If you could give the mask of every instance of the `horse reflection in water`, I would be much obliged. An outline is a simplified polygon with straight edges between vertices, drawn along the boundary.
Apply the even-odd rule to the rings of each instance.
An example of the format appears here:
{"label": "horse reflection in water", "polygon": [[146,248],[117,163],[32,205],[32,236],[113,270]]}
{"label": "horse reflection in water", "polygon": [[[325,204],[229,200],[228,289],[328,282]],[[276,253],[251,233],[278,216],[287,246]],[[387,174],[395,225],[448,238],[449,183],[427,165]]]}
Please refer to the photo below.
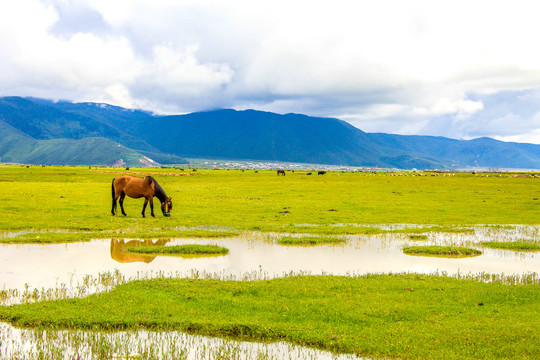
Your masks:
{"label": "horse reflection in water", "polygon": [[127,248],[133,247],[148,246],[160,246],[164,245],[170,241],[170,240],[163,239],[154,241],[148,240],[131,240],[126,242],[124,239],[111,239],[111,244],[110,248],[111,258],[118,262],[123,263],[139,262],[150,263],[155,259],[156,255],[152,255],[132,253],[128,252]]}

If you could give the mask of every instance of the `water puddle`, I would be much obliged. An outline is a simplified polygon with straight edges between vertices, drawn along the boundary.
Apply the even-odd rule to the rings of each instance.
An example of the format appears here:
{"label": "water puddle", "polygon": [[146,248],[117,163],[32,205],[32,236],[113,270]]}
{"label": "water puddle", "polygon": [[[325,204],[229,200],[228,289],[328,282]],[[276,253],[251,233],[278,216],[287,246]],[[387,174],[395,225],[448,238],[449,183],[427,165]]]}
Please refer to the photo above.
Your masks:
{"label": "water puddle", "polygon": [[254,359],[277,360],[287,359],[324,360],[353,360],[366,359],[356,357],[352,355],[336,355],[328,352],[297,346],[282,342],[274,343],[263,343],[245,342],[191,335],[180,332],[125,331],[108,333],[84,331],[23,330],[15,328],[5,323],[0,323],[0,359],[76,359],[80,360],[93,359],[166,359],[202,360],[211,359]]}
{"label": "water puddle", "polygon": [[[540,273],[540,252],[519,252],[486,248],[479,245],[480,241],[513,241],[521,239],[538,239],[540,227],[520,226],[511,228],[478,228],[470,233],[451,234],[447,233],[426,233],[426,238],[412,239],[406,234],[394,234],[363,236],[346,236],[347,244],[312,246],[286,246],[277,244],[277,240],[284,235],[274,234],[248,233],[238,237],[222,239],[172,239],[168,240],[108,239],[77,243],[41,245],[33,244],[0,244],[0,291],[22,301],[33,301],[48,297],[83,296],[96,291],[103,291],[130,279],[160,277],[186,277],[211,276],[215,278],[245,280],[267,279],[293,274],[317,274],[355,276],[371,273],[445,273],[449,275],[470,274],[501,274],[518,277],[533,273]],[[0,322],[0,359],[36,358],[36,354],[46,354],[43,358],[76,359],[174,358],[195,359],[357,359],[352,356],[340,356],[283,343],[248,343],[189,335],[179,332],[160,332],[138,331],[128,332],[38,331],[17,329]],[[126,248],[133,246],[164,245],[179,245],[183,244],[211,244],[229,248],[229,255],[214,257],[195,257],[191,258],[127,253]],[[408,256],[402,252],[404,246],[437,245],[474,247],[482,251],[482,255],[468,258],[448,258]],[[26,295],[10,293],[9,289],[25,291]],[[46,289],[57,289],[52,293],[47,293]]]}
{"label": "water puddle", "polygon": [[[70,285],[88,275],[97,277],[100,273],[118,271],[128,278],[135,278],[144,273],[170,273],[177,277],[192,276],[193,272],[218,274],[220,278],[246,279],[246,274],[257,274],[266,278],[278,277],[291,273],[347,275],[361,275],[369,273],[409,272],[430,274],[436,272],[445,272],[451,275],[461,273],[487,273],[513,275],[536,272],[540,274],[540,252],[521,252],[492,249],[478,245],[482,241],[493,241],[510,240],[530,236],[525,229],[479,229],[473,233],[463,234],[436,233],[428,235],[426,240],[410,240],[407,234],[392,234],[372,236],[347,236],[347,243],[342,245],[298,246],[285,246],[277,244],[278,235],[247,234],[236,238],[218,239],[125,240],[109,239],[78,243],[41,245],[37,244],[14,244],[0,245],[0,289],[52,288],[62,284]],[[194,243],[218,245],[229,249],[229,255],[216,257],[176,257],[127,253],[124,248],[131,246],[152,245],[177,245]],[[469,258],[448,258],[408,256],[403,253],[402,248],[410,245],[445,245],[475,247],[483,252],[481,256]]]}

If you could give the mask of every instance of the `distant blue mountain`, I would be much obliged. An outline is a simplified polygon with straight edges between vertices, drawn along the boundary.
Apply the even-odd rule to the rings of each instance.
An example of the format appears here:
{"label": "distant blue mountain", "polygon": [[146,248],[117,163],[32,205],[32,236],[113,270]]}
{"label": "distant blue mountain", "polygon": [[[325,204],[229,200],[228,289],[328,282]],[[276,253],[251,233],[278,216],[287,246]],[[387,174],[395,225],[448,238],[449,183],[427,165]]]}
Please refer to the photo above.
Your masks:
{"label": "distant blue mountain", "polygon": [[66,165],[107,165],[152,166],[159,165],[146,158],[150,158],[158,162],[187,162],[182,158],[168,154],[164,154],[147,143],[108,124],[97,117],[62,110],[57,104],[47,100],[29,99],[17,97],[5,97],[0,99],[0,161],[33,164]]}
{"label": "distant blue mountain", "polygon": [[[60,102],[38,99],[8,97],[0,99],[0,121],[19,132],[18,136],[26,136],[26,140],[105,138],[162,163],[173,163],[181,161],[184,157],[226,159],[280,161],[323,164],[397,168],[442,169],[461,167],[540,168],[540,145],[501,142],[487,138],[464,141],[432,136],[407,136],[364,132],[339,119],[311,117],[298,114],[281,115],[273,113],[252,110],[238,111],[229,109],[170,116],[157,116],[147,112],[130,110],[105,104]],[[15,141],[3,147],[0,139],[0,157],[7,146],[14,146]]]}

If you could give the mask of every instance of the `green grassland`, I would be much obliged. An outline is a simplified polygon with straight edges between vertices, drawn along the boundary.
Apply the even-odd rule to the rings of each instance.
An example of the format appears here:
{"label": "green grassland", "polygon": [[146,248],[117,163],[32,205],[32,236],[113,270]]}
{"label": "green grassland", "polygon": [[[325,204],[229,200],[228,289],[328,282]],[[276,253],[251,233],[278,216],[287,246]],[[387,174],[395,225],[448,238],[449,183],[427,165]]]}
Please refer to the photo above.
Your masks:
{"label": "green grassland", "polygon": [[[287,176],[277,176],[275,171],[198,170],[150,169],[87,168],[81,167],[0,166],[0,206],[2,213],[0,220],[0,231],[31,230],[66,230],[92,233],[82,237],[93,237],[101,232],[116,231],[127,233],[146,233],[173,232],[177,229],[193,229],[211,226],[236,231],[248,230],[327,234],[357,234],[379,232],[369,224],[417,224],[434,225],[437,231],[451,231],[457,227],[479,224],[538,224],[540,217],[540,179],[529,177],[497,176],[479,177],[469,174],[458,174],[452,177],[438,176],[393,176],[399,174],[330,172],[322,176],[307,176],[305,171],[287,172]],[[111,216],[111,183],[113,178],[125,173],[145,175],[150,173],[172,198],[174,207],[170,218],[163,217],[156,204],[156,218],[141,218],[143,200],[127,198],[124,204],[128,216]]]}
{"label": "green grassland", "polygon": [[340,353],[353,353],[361,356],[408,359],[534,359],[540,352],[540,315],[538,311],[540,300],[540,285],[509,285],[443,277],[408,274],[410,275],[374,275],[355,278],[321,276],[293,277],[264,281],[245,282],[193,279],[173,279],[137,281],[122,285],[107,293],[84,298],[43,302],[0,308],[0,318],[9,321],[18,326],[31,327],[101,329],[136,329],[143,328],[157,330],[178,329],[192,333],[244,339],[277,340],[325,349]]}
{"label": "green grassland", "polygon": [[[0,166],[0,242],[62,242],[83,241],[95,238],[145,238],[235,236],[245,231],[271,232],[315,234],[319,237],[347,234],[369,234],[385,232],[417,234],[410,239],[426,240],[429,231],[469,231],[476,225],[540,224],[540,178],[503,174],[477,177],[471,174],[413,176],[409,173],[358,173],[332,172],[319,176],[299,171],[278,177],[275,171],[144,169],[20,166]],[[536,280],[525,286],[436,276],[387,274],[358,277],[298,276],[272,280],[243,282],[194,279],[160,279],[130,282],[105,293],[83,298],[42,302],[0,308],[0,319],[19,326],[57,328],[82,328],[100,331],[126,328],[173,329],[208,335],[267,341],[283,340],[342,353],[355,353],[363,356],[408,359],[533,359],[540,351],[540,285]],[[111,183],[113,178],[124,173],[153,176],[173,200],[172,217],[163,217],[156,203],[156,218],[141,218],[143,200],[127,198],[125,202],[127,217],[111,215]],[[395,230],[378,225],[411,224]]]}

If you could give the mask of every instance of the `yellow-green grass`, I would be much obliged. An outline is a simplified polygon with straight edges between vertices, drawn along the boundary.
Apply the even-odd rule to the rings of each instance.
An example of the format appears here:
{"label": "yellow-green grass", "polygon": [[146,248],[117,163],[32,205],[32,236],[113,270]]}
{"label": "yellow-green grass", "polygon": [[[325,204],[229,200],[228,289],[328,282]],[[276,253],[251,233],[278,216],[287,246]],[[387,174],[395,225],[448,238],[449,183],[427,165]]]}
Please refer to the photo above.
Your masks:
{"label": "yellow-green grass", "polygon": [[421,234],[415,235],[417,234],[412,234],[408,236],[410,240],[427,240],[427,235]]}
{"label": "yellow-green grass", "polygon": [[229,250],[226,248],[215,245],[187,244],[183,245],[161,246],[144,246],[130,247],[126,249],[128,252],[135,253],[148,254],[171,255],[200,255],[204,254],[219,255],[223,255],[228,254]]}
{"label": "yellow-green grass", "polygon": [[214,230],[196,229],[182,230],[163,228],[157,228],[152,230],[142,230],[138,231],[133,229],[120,230],[116,231],[112,230],[92,231],[62,230],[53,230],[31,231],[13,235],[0,240],[0,242],[7,243],[62,243],[88,241],[94,239],[104,239],[108,238],[123,239],[160,239],[183,238],[225,238],[238,236],[241,232],[232,230]]}
{"label": "yellow-green grass", "polygon": [[315,245],[340,244],[344,244],[347,240],[345,238],[333,237],[317,237],[311,236],[297,237],[285,236],[287,237],[282,237],[277,240],[277,243],[283,245],[304,245],[308,246]]}
{"label": "yellow-green grass", "polygon": [[[379,224],[413,224],[431,226],[427,231],[467,231],[468,227],[478,224],[538,224],[540,217],[540,179],[527,177],[476,177],[470,174],[458,174],[452,177],[434,176],[393,176],[387,173],[363,173],[329,172],[323,177],[308,177],[293,172],[284,177],[277,177],[275,171],[240,171],[212,170],[184,171],[172,169],[141,169],[69,167],[13,166],[0,166],[0,242],[9,240],[1,232],[57,229],[65,231],[88,232],[124,231],[157,234],[162,230],[176,228],[196,228],[209,225],[240,231],[249,230],[268,232],[304,233],[327,235],[352,234],[368,234],[386,231],[370,225]],[[126,173],[140,175],[151,174],[172,198],[173,207],[170,218],[162,216],[156,199],[155,210],[156,218],[141,218],[143,200],[126,198],[124,205],[128,216],[111,216],[111,184],[113,177]],[[396,231],[411,233],[414,228]],[[427,230],[418,228],[421,233]]]}
{"label": "yellow-green grass", "polygon": [[540,251],[540,244],[533,242],[518,241],[504,242],[490,241],[488,242],[481,242],[481,245],[491,248],[507,250],[522,251]]}
{"label": "yellow-green grass", "polygon": [[476,249],[454,246],[412,246],[410,247],[404,247],[403,250],[404,253],[409,255],[430,256],[458,257],[463,257],[478,256],[482,254],[482,252]]}
{"label": "yellow-green grass", "polygon": [[352,353],[371,358],[424,359],[535,359],[540,352],[540,285],[509,285],[426,275],[402,274],[398,275],[371,275],[360,277],[309,276],[245,282],[193,279],[175,279],[136,281],[121,285],[109,292],[83,298],[41,302],[0,308],[0,319],[18,326],[38,328],[70,328],[100,330],[126,329],[179,330],[205,335],[267,341],[283,341],[330,350],[339,353]]}

